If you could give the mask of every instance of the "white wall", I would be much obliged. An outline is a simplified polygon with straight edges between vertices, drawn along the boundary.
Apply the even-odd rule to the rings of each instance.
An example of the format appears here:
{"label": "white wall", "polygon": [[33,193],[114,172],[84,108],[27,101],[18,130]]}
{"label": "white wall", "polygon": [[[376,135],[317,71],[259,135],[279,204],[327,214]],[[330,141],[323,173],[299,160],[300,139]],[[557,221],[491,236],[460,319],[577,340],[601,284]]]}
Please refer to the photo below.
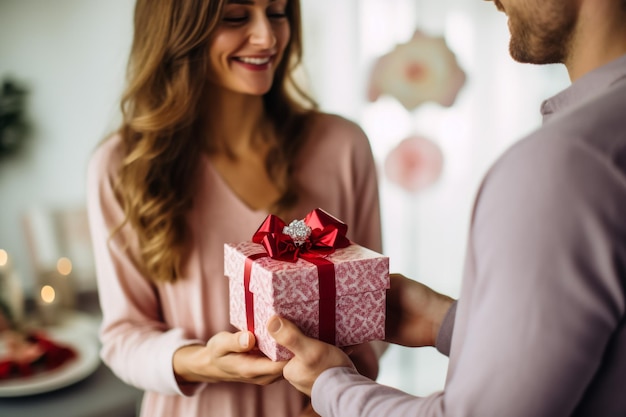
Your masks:
{"label": "white wall", "polygon": [[24,211],[34,207],[71,207],[84,205],[86,160],[98,141],[113,127],[117,112],[117,100],[121,89],[126,58],[130,44],[133,1],[127,0],[0,0],[0,78],[10,76],[26,84],[30,92],[28,99],[28,116],[34,130],[23,152],[10,159],[0,161],[0,247],[8,251],[28,291],[33,281],[21,220]]}

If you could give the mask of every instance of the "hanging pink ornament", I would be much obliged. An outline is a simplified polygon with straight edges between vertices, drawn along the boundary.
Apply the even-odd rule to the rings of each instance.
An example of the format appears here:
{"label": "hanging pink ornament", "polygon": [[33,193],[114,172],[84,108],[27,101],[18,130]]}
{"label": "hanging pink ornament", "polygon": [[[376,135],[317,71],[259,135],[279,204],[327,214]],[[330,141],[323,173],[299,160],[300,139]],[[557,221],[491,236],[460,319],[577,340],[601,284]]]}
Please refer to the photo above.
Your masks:
{"label": "hanging pink ornament", "polygon": [[437,181],[441,175],[443,164],[443,155],[439,147],[433,142],[425,138],[417,136],[412,136],[403,140],[387,155],[384,166],[385,174],[389,180],[409,192],[416,192],[428,187]]}
{"label": "hanging pink ornament", "polygon": [[417,29],[413,36],[407,43],[399,44],[390,52],[378,59],[373,68],[370,79],[368,91],[368,101],[377,101],[380,95],[389,95],[395,98],[409,111],[426,102],[431,101],[436,102],[445,107],[450,107],[455,101],[458,93],[465,82],[467,76],[458,64],[455,55],[448,47],[443,37],[435,37],[427,36]]}

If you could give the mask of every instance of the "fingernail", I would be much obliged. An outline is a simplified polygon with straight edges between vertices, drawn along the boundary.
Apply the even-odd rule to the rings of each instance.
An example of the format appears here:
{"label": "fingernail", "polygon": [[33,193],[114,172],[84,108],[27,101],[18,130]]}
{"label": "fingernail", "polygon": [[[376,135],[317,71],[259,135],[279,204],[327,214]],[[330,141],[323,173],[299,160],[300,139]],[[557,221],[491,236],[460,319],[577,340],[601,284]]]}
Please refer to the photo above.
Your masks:
{"label": "fingernail", "polygon": [[239,343],[241,347],[246,348],[248,347],[249,340],[249,336],[247,332],[243,332],[239,337]]}
{"label": "fingernail", "polygon": [[282,321],[278,318],[276,317],[271,320],[270,321],[268,325],[268,331],[271,333],[275,333],[279,331],[282,326]]}

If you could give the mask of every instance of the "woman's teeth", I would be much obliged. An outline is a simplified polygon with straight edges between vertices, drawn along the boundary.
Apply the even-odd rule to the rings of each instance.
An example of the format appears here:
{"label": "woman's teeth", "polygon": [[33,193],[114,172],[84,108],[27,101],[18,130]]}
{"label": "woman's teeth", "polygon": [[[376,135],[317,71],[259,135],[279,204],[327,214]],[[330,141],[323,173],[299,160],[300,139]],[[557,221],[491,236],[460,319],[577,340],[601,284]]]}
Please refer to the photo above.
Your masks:
{"label": "woman's teeth", "polygon": [[263,65],[269,62],[271,58],[267,57],[263,58],[243,57],[237,57],[238,60],[247,64],[258,65]]}

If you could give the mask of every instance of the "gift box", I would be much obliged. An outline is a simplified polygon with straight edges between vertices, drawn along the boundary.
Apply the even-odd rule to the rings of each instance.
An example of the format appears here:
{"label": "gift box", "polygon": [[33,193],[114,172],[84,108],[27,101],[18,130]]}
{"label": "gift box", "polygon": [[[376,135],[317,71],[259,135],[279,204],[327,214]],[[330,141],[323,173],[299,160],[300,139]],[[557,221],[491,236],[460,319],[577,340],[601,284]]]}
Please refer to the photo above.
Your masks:
{"label": "gift box", "polygon": [[270,215],[250,241],[224,245],[225,275],[229,278],[230,300],[230,322],[239,329],[252,331],[256,336],[258,348],[272,360],[287,360],[293,355],[287,349],[277,344],[267,331],[266,323],[275,314],[292,321],[308,336],[339,346],[347,346],[385,338],[385,296],[389,283],[389,258],[345,239],[346,225],[320,209],[316,209],[303,220],[293,222],[288,226],[277,217]]}

